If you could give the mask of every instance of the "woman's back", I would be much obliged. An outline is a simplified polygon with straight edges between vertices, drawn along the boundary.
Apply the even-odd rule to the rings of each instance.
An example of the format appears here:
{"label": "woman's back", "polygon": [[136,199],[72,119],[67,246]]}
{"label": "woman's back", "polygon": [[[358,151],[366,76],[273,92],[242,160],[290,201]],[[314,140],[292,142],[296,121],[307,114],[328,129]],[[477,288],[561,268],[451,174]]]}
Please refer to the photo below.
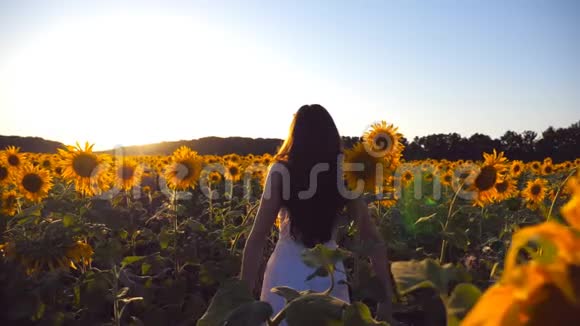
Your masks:
{"label": "woman's back", "polygon": [[[299,291],[308,290],[323,292],[330,288],[331,276],[308,278],[315,273],[315,269],[308,266],[302,261],[302,253],[306,249],[322,243],[332,249],[337,248],[336,230],[341,221],[339,213],[348,205],[349,216],[356,219],[362,239],[380,240],[378,233],[368,215],[368,210],[365,203],[359,200],[347,201],[342,192],[344,181],[339,169],[342,151],[341,140],[333,120],[325,109],[318,105],[302,106],[295,115],[290,129],[290,133],[275,158],[277,162],[270,167],[256,219],[246,242],[242,264],[241,279],[248,281],[251,288],[255,285],[265,242],[278,215],[281,219],[280,236],[275,248],[267,263],[261,290],[260,299],[270,303],[275,314],[282,309],[285,304],[284,298],[271,292],[272,287],[287,286]],[[342,262],[337,262],[333,277],[335,281],[331,295],[349,303],[349,293],[347,285],[342,281],[346,280],[345,270]],[[390,285],[386,267],[386,252],[382,246],[377,248],[371,258],[375,271],[390,294]],[[384,307],[390,308],[388,300]]]}
{"label": "woman's back", "polygon": [[[310,290],[317,292],[322,292],[330,288],[331,276],[323,277],[318,276],[308,280],[308,277],[314,273],[315,269],[306,265],[302,260],[302,253],[307,247],[302,243],[293,238],[290,233],[290,224],[291,222],[286,209],[282,208],[279,213],[280,223],[280,228],[279,237],[274,250],[269,259],[264,274],[264,278],[261,289],[260,300],[270,303],[273,309],[275,315],[285,306],[285,300],[280,296],[271,292],[271,289],[278,286],[287,286],[299,291]],[[346,302],[350,302],[349,290],[347,285],[341,282],[347,280],[343,263],[337,263],[334,276],[335,282],[331,295]],[[332,239],[322,244],[331,249],[335,249],[338,247],[336,239],[337,229],[337,225],[332,231]]]}

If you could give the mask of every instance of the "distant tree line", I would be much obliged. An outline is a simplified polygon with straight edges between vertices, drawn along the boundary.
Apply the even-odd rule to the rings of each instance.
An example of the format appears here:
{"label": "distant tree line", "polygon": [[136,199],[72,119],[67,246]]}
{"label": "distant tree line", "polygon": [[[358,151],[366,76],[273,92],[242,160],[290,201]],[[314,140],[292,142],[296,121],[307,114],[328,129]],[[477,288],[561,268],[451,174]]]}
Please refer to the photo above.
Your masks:
{"label": "distant tree line", "polygon": [[420,137],[415,137],[411,143],[404,141],[406,146],[403,156],[408,160],[421,160],[426,158],[456,160],[460,159],[471,160],[481,160],[483,151],[489,153],[494,149],[504,152],[509,159],[516,159],[525,161],[542,160],[546,157],[551,157],[555,163],[573,159],[580,157],[580,121],[566,128],[557,128],[549,127],[539,136],[535,131],[526,131],[519,133],[512,131],[508,131],[498,139],[493,139],[486,135],[477,133],[468,138],[462,137],[458,133],[442,134],[436,134]]}
{"label": "distant tree line", "polygon": [[[580,156],[580,121],[566,128],[557,128],[549,127],[540,135],[533,131],[526,131],[519,133],[512,131],[508,131],[498,139],[494,139],[486,135],[477,133],[467,138],[456,133],[444,134],[435,134],[414,138],[410,143],[406,138],[401,139],[405,146],[403,157],[407,160],[438,159],[459,160],[481,160],[483,152],[503,151],[508,158],[526,161],[539,160],[550,157],[556,162],[575,159]],[[147,145],[122,147],[121,152],[126,155],[168,155],[181,146],[187,146],[202,154],[224,155],[231,153],[236,153],[241,155],[254,154],[258,155],[267,153],[274,154],[282,143],[282,139],[262,138],[230,137],[226,138],[214,137],[206,137],[198,139],[156,143]],[[23,152],[33,152],[56,153],[64,144],[35,137],[0,136],[0,150],[10,145],[20,147]],[[342,137],[345,148],[349,148],[359,141],[360,137]],[[106,153],[116,153],[112,149]]]}

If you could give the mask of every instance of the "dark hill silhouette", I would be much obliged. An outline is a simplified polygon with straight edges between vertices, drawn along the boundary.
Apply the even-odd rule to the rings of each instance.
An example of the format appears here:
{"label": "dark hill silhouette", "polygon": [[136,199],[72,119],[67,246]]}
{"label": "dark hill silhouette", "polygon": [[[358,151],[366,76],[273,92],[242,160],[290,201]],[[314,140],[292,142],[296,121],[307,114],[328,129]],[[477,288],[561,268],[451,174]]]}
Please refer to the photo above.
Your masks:
{"label": "dark hill silhouette", "polygon": [[[441,134],[434,134],[415,138],[410,142],[406,139],[401,139],[405,147],[403,157],[408,160],[437,159],[459,160],[481,160],[483,152],[490,153],[494,148],[505,153],[510,160],[522,160],[527,162],[533,160],[540,160],[550,156],[554,162],[561,162],[567,160],[573,160],[580,157],[580,121],[565,128],[557,128],[549,127],[539,135],[533,131],[525,131],[521,133],[510,131],[496,139],[477,132],[469,137],[463,137],[457,133]],[[272,138],[260,138],[230,137],[226,138],[214,137],[207,137],[199,139],[175,141],[136,146],[129,146],[121,148],[125,155],[168,155],[181,146],[187,146],[201,154],[210,154],[221,155],[235,153],[243,155],[254,154],[275,153],[283,140]],[[0,136],[0,149],[13,145],[19,147],[25,152],[38,152],[53,153],[64,144],[35,137]],[[360,139],[356,137],[343,137],[345,148],[349,148]],[[113,153],[112,149],[104,152]]]}
{"label": "dark hill silhouette", "polygon": [[[220,155],[235,153],[242,155],[253,154],[257,155],[267,153],[274,154],[282,143],[282,139],[270,138],[259,138],[235,137],[222,138],[220,137],[206,137],[198,139],[164,142],[151,144],[122,147],[118,150],[122,151],[125,155],[168,155],[172,153],[181,146],[187,146],[201,154],[205,155],[209,154]],[[62,143],[47,140],[37,137],[0,136],[0,150],[10,146],[20,147],[22,152],[43,153],[56,153],[58,148],[65,147]],[[343,137],[345,144],[350,147],[359,138],[353,137]],[[113,154],[116,150],[112,149],[101,152]]]}
{"label": "dark hill silhouette", "polygon": [[9,146],[13,146],[20,147],[22,152],[43,153],[57,153],[57,148],[63,148],[64,144],[54,141],[46,140],[42,138],[38,137],[31,137],[9,136],[0,136],[0,149],[3,149]]}
{"label": "dark hill silhouette", "polygon": [[[257,138],[235,137],[222,138],[220,137],[205,137],[200,139],[188,140],[183,140],[171,142],[163,142],[154,144],[131,146],[123,147],[119,149],[126,155],[168,155],[181,146],[186,146],[194,150],[203,155],[223,155],[233,153],[244,155],[252,154],[257,155],[268,153],[272,154],[276,153],[283,140],[274,138]],[[342,137],[346,147],[349,147],[359,139],[356,137]],[[108,150],[107,153],[113,153],[115,150]]]}
{"label": "dark hill silhouette", "polygon": [[[174,141],[143,145],[121,147],[120,150],[126,155],[168,155],[174,152],[178,148],[182,146],[186,146],[196,151],[200,154],[205,155],[211,154],[218,155],[223,155],[231,153],[236,153],[241,155],[254,154],[274,153],[283,140],[278,139],[268,138],[260,138],[230,137],[226,138],[214,137],[205,137],[199,139]],[[108,150],[107,153],[113,153],[115,150]]]}

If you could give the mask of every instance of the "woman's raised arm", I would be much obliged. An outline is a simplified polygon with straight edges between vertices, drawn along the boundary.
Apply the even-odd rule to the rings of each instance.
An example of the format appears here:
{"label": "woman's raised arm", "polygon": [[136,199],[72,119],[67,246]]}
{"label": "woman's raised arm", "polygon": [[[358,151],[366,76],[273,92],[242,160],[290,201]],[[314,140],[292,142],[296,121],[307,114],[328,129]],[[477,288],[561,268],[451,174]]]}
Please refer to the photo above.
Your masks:
{"label": "woman's raised arm", "polygon": [[282,178],[281,174],[276,172],[276,163],[270,169],[266,180],[266,184],[261,199],[257,214],[253,226],[245,244],[242,261],[240,279],[246,281],[252,290],[255,288],[257,276],[259,269],[265,243],[281,207],[282,200],[281,196],[282,184]]}
{"label": "woman's raised arm", "polygon": [[388,322],[393,324],[392,313],[392,303],[393,291],[391,283],[390,271],[388,267],[388,260],[386,246],[370,216],[367,204],[361,197],[350,201],[347,205],[347,210],[349,215],[354,218],[359,230],[360,240],[364,242],[370,242],[376,244],[373,251],[369,256],[375,273],[381,282],[384,284],[386,293],[386,300],[379,303],[377,310],[377,317]]}

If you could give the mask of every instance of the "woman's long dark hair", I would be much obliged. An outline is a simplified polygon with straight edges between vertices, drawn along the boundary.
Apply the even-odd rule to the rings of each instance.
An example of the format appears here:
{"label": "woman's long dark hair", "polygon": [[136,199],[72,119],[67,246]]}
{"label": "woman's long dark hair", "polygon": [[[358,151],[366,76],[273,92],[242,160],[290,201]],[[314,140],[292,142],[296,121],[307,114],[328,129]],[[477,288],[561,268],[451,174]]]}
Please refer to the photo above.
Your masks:
{"label": "woman's long dark hair", "polygon": [[[289,212],[290,224],[290,232],[293,238],[301,242],[307,247],[312,247],[318,243],[328,242],[332,236],[332,231],[337,215],[345,205],[345,200],[338,191],[337,166],[338,157],[342,152],[341,138],[332,118],[325,108],[317,104],[302,106],[295,115],[290,128],[289,134],[276,156],[276,160],[286,165],[290,176],[290,198],[284,198],[284,205]],[[310,184],[311,172],[315,166],[325,166],[327,170],[313,175],[316,179],[316,187],[313,195],[305,196],[304,192],[314,186]],[[299,192],[303,192],[300,197]]]}

